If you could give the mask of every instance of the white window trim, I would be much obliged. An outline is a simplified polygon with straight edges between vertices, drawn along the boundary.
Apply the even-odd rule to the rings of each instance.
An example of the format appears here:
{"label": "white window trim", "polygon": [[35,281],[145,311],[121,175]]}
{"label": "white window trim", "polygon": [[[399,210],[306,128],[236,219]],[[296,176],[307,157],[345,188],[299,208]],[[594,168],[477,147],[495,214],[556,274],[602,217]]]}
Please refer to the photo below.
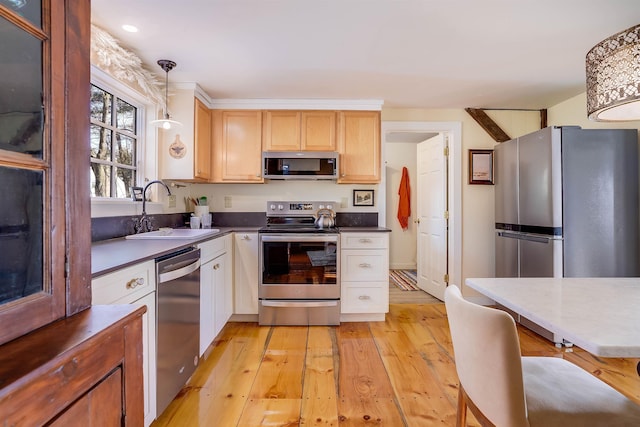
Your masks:
{"label": "white window trim", "polygon": [[[136,146],[136,165],[137,169],[136,180],[136,186],[144,186],[146,176],[154,176],[157,169],[156,152],[153,148],[157,136],[152,127],[147,126],[147,117],[158,109],[155,104],[142,94],[95,66],[91,64],[91,83],[134,105],[138,110],[136,119],[139,124],[139,131]],[[114,216],[135,214],[135,207],[142,204],[129,199],[100,197],[92,197],[92,217],[105,216]]]}

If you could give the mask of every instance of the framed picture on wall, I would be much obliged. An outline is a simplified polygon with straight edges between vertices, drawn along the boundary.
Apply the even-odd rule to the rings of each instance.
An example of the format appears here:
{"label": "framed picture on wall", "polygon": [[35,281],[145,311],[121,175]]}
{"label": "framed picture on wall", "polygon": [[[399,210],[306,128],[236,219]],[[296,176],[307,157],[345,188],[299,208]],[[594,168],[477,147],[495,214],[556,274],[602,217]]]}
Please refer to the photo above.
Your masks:
{"label": "framed picture on wall", "polygon": [[372,189],[370,190],[353,190],[353,206],[374,206],[374,190]]}
{"label": "framed picture on wall", "polygon": [[477,184],[492,185],[494,184],[493,163],[493,149],[469,149],[469,163],[468,184]]}

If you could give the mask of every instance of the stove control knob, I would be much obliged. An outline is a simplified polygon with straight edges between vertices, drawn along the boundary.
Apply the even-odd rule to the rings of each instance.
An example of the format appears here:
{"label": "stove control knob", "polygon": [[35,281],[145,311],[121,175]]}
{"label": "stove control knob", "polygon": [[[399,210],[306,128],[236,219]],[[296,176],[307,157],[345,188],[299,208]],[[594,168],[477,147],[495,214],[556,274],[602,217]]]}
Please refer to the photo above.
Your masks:
{"label": "stove control knob", "polygon": [[326,207],[322,204],[321,203],[318,207],[320,208],[318,209],[323,209]]}
{"label": "stove control knob", "polygon": [[273,211],[274,210],[276,209],[276,205],[272,204],[269,206],[269,209]]}
{"label": "stove control knob", "polygon": [[329,204],[325,207],[328,209],[333,209],[333,205]]}
{"label": "stove control knob", "polygon": [[284,210],[284,206],[281,204],[278,205],[278,210]]}

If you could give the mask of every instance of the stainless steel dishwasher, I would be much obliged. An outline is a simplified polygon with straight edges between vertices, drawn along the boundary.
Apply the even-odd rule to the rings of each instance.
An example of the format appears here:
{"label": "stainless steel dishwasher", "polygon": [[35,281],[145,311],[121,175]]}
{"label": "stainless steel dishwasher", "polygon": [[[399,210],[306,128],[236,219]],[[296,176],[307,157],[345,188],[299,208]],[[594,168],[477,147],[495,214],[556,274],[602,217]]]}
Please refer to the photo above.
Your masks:
{"label": "stainless steel dishwasher", "polygon": [[156,259],[157,293],[157,416],[161,414],[185,384],[197,366],[199,359],[200,288],[200,250],[192,247]]}

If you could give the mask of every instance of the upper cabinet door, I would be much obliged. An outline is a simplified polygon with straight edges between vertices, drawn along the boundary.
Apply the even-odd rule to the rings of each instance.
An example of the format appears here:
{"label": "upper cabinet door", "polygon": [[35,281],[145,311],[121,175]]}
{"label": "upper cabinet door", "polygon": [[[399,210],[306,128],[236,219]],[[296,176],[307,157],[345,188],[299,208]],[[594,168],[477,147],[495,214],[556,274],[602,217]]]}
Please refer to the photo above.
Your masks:
{"label": "upper cabinet door", "polygon": [[213,110],[213,116],[214,126],[212,163],[213,167],[213,182],[246,182],[259,183],[264,181],[262,177],[262,112],[258,110]]}
{"label": "upper cabinet door", "polygon": [[211,177],[210,169],[211,165],[212,124],[211,119],[211,110],[197,98],[195,98],[194,113],[195,113],[194,134],[195,147],[194,162],[194,178],[202,180],[209,181]]}
{"label": "upper cabinet door", "polygon": [[380,179],[381,156],[380,133],[380,113],[376,111],[343,111],[338,113],[338,149],[340,156],[339,164],[340,172],[338,183],[378,183]]}
{"label": "upper cabinet door", "polygon": [[301,142],[300,149],[303,151],[336,151],[336,112],[332,111],[303,111],[301,114]]}
{"label": "upper cabinet door", "polygon": [[276,111],[264,111],[263,138],[264,151],[336,151],[336,111],[300,111],[274,110]]}
{"label": "upper cabinet door", "polygon": [[263,136],[264,140],[263,142],[265,151],[296,151],[300,150],[300,121],[301,113],[297,111],[265,111],[264,115]]}

